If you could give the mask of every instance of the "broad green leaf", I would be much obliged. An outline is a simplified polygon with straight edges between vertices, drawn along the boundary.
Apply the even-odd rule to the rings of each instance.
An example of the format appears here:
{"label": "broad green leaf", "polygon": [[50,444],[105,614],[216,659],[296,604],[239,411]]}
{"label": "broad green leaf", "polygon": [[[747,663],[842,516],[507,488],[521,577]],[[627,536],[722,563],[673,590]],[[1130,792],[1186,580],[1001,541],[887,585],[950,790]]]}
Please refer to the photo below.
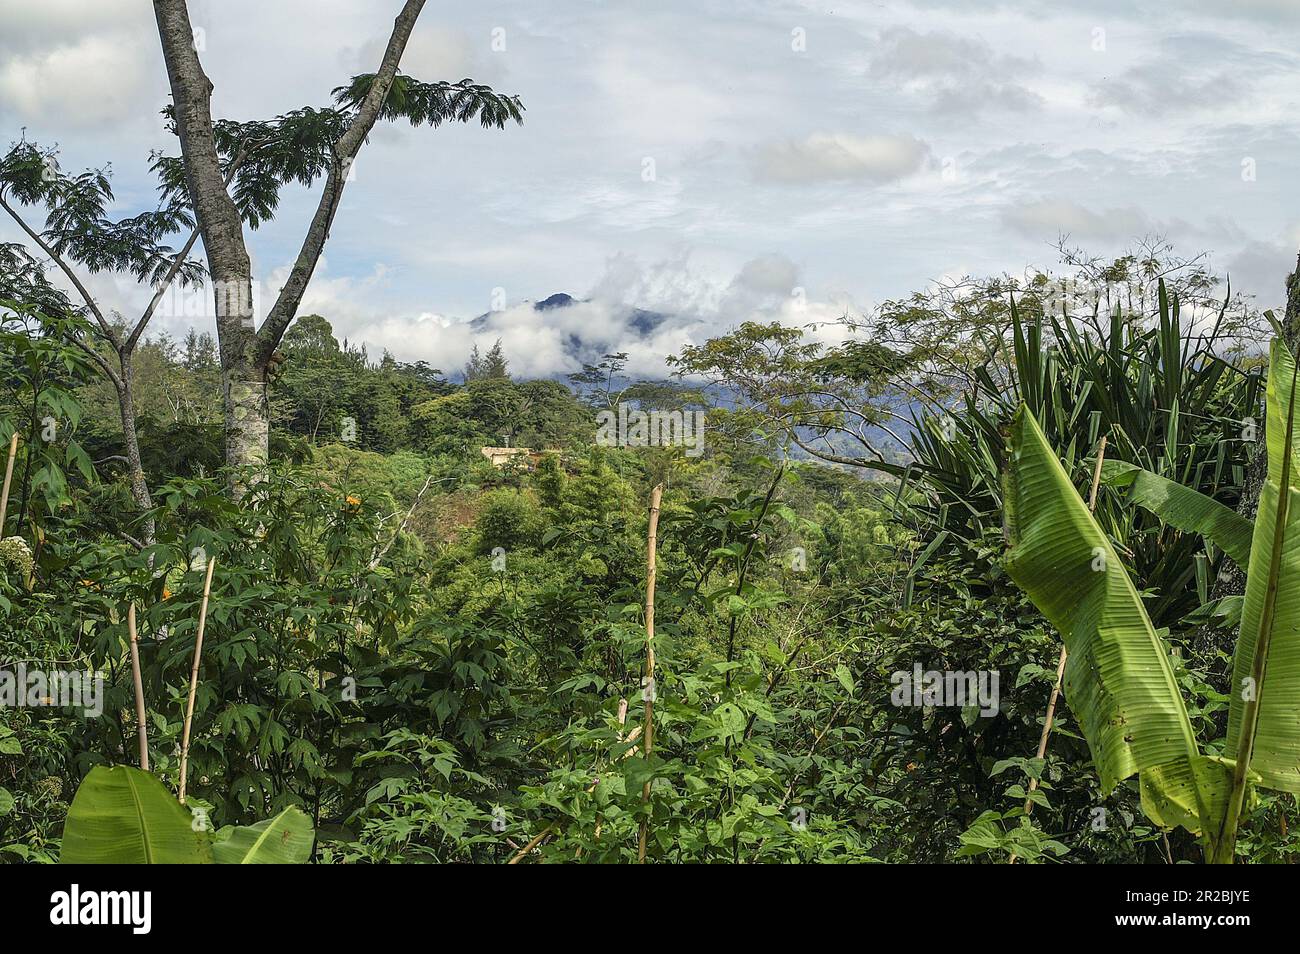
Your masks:
{"label": "broad green leaf", "polygon": [[1004,835],[1000,824],[1001,814],[992,810],[985,810],[959,837],[962,847],[956,851],[955,856],[959,858],[977,855],[1000,848],[1004,840]]}
{"label": "broad green leaf", "polygon": [[[1287,417],[1291,409],[1286,406],[1291,393],[1292,380],[1296,369],[1294,357],[1280,338],[1274,338],[1270,346],[1270,358],[1266,392],[1265,442],[1268,455],[1268,465],[1267,472],[1269,479],[1277,480],[1282,471]],[[1293,489],[1300,489],[1300,479],[1297,475],[1296,465],[1300,458],[1300,454],[1294,446],[1296,438],[1300,436],[1300,428],[1293,435],[1293,450],[1290,482]]]}
{"label": "broad green leaf", "polygon": [[[1268,478],[1261,489],[1246,590],[1242,606],[1241,628],[1234,656],[1234,671],[1231,689],[1226,755],[1237,755],[1245,700],[1250,692],[1257,693],[1259,712],[1250,770],[1258,773],[1264,786],[1300,794],[1300,479],[1296,478],[1300,454],[1295,452],[1287,490],[1290,501],[1278,567],[1271,567],[1288,411],[1284,406],[1290,397],[1296,362],[1282,341],[1273,341],[1268,379],[1266,434],[1269,470]],[[1271,573],[1276,572],[1276,599],[1267,665],[1262,686],[1249,683]]]}
{"label": "broad green leaf", "polygon": [[60,862],[66,864],[181,864],[210,863],[212,859],[206,836],[194,830],[191,815],[155,776],[129,766],[96,766],[84,779],[73,800],[66,821]]}
{"label": "broad green leaf", "polygon": [[1194,757],[1199,752],[1163,641],[1157,635],[1133,585],[1111,545],[1080,498],[1031,413],[1022,404],[1013,421],[1004,499],[1009,549],[1004,563],[1008,572],[1062,635],[1069,654],[1064,680],[1065,695],[1083,731],[1099,773],[1103,793],[1108,794],[1118,782],[1142,770]]}
{"label": "broad green leaf", "polygon": [[272,818],[261,821],[251,826],[225,827],[218,832],[212,849],[215,862],[219,864],[305,864],[309,859],[315,837],[311,820],[302,810],[295,806],[290,806]]}
{"label": "broad green leaf", "polygon": [[853,694],[855,687],[852,674],[848,667],[841,664],[836,666],[834,673],[841,686],[851,695]]}
{"label": "broad green leaf", "polygon": [[1142,771],[1140,778],[1141,803],[1144,814],[1162,829],[1182,827],[1198,836],[1217,838],[1232,784],[1233,760],[1210,756],[1199,756]]}
{"label": "broad green leaf", "polygon": [[1253,528],[1251,522],[1230,508],[1197,491],[1126,462],[1108,461],[1103,464],[1103,479],[1108,485],[1129,488],[1127,500],[1152,512],[1166,523],[1178,529],[1199,534],[1209,539],[1241,567],[1247,567],[1250,557]]}

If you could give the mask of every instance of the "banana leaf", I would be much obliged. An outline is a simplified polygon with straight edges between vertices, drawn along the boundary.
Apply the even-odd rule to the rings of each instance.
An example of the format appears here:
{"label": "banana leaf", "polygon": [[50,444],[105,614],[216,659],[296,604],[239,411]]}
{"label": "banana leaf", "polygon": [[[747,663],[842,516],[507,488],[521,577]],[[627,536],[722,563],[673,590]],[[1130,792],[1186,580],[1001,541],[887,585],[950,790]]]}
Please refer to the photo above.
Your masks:
{"label": "banana leaf", "polygon": [[[1239,753],[1246,700],[1254,693],[1259,708],[1250,767],[1267,787],[1300,794],[1300,485],[1295,464],[1300,458],[1293,448],[1285,491],[1289,502],[1283,529],[1284,536],[1277,567],[1271,566],[1280,499],[1288,416],[1294,414],[1293,401],[1294,359],[1282,341],[1274,340],[1271,350],[1267,389],[1266,441],[1268,457],[1268,477],[1261,489],[1238,641],[1235,651],[1226,754],[1234,757]],[[1251,683],[1255,654],[1271,580],[1275,582],[1275,602],[1264,678],[1258,686]]]}
{"label": "banana leaf", "polygon": [[310,857],[314,840],[314,832],[311,820],[303,811],[295,806],[289,806],[277,815],[250,826],[231,826],[218,830],[212,850],[215,862],[219,864],[305,864]]}
{"label": "banana leaf", "polygon": [[1122,780],[1144,770],[1196,758],[1200,754],[1170,662],[1168,649],[1155,631],[1134,586],[1115,551],[1080,498],[1031,413],[1022,405],[1013,419],[1004,492],[1007,541],[1006,570],[1063,636],[1069,656],[1064,678],[1065,695],[1080,724],[1098,770],[1103,793],[1107,794]]}
{"label": "banana leaf", "polygon": [[[1140,775],[1141,806],[1145,815],[1160,827],[1166,829],[1182,827],[1209,842],[1211,855],[1228,802],[1233,780],[1234,760],[1203,755],[1145,770]],[[1250,790],[1251,808],[1259,800],[1253,786]],[[1250,772],[1251,781],[1258,782],[1258,777]]]}
{"label": "banana leaf", "polygon": [[60,862],[64,864],[191,864],[212,863],[207,836],[194,829],[191,815],[154,775],[129,766],[95,766],[88,774],[77,791],[66,820]]}
{"label": "banana leaf", "polygon": [[1109,486],[1129,488],[1126,500],[1152,512],[1166,523],[1178,529],[1199,534],[1210,540],[1242,568],[1249,566],[1253,529],[1251,522],[1227,506],[1193,489],[1123,461],[1106,461],[1103,465],[1103,481]]}

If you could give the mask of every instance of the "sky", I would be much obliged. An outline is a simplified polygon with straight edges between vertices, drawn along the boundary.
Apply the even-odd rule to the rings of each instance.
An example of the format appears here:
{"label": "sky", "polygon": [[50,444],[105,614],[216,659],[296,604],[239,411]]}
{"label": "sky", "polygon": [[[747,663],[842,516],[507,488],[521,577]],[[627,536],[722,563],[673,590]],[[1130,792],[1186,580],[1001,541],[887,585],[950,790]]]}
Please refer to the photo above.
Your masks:
{"label": "sky", "polygon": [[[299,313],[322,313],[340,337],[449,370],[498,337],[517,377],[577,371],[576,334],[591,354],[627,350],[632,371],[654,375],[667,355],[752,319],[803,323],[859,313],[938,280],[1055,266],[1059,237],[1098,255],[1115,255],[1143,236],[1162,235],[1184,255],[1199,253],[1265,308],[1279,305],[1300,244],[1300,178],[1288,161],[1300,148],[1300,3],[1293,0],[1090,0],[919,0],[863,3],[541,0],[427,4],[402,62],[403,71],[424,80],[472,78],[524,100],[523,126],[378,127],[358,159],[325,253]],[[170,96],[150,4],[139,0],[0,0],[0,133],[58,146],[64,170],[112,164],[117,214],[132,215],[157,201],[147,162],[151,150],[178,151],[159,114]],[[332,88],[377,65],[399,0],[190,0],[217,118],[267,118],[302,105],[326,105]],[[255,274],[268,290],[284,279],[317,199],[312,189],[287,189],[277,218],[250,236]],[[178,298],[155,319],[154,331],[214,330],[202,295],[193,306]],[[90,283],[103,306],[139,313],[148,292],[119,277],[100,275]],[[671,316],[647,336],[629,327],[633,306]],[[538,312],[529,305],[559,291],[584,301],[579,307]],[[0,241],[21,237],[5,220]]]}

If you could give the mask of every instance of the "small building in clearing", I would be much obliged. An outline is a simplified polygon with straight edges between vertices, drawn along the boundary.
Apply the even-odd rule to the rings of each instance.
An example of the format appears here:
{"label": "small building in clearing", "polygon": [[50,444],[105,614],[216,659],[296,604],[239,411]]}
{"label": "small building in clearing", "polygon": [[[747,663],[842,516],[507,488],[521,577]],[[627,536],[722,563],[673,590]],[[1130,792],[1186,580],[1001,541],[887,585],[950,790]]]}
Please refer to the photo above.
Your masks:
{"label": "small building in clearing", "polygon": [[486,446],[481,448],[481,454],[487,458],[495,468],[502,468],[515,459],[521,457],[525,458],[525,464],[531,460],[531,452],[529,448],[513,447],[500,447]]}

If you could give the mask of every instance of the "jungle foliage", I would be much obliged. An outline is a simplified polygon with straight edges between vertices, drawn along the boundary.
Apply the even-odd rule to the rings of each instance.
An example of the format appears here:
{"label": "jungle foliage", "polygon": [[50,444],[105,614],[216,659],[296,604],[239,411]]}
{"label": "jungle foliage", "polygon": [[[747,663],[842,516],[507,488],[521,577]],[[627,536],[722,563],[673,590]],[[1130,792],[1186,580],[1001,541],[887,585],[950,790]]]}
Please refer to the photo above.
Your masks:
{"label": "jungle foliage", "polygon": [[[615,356],[570,389],[554,381],[514,381],[505,367],[460,381],[337,341],[327,320],[308,315],[290,330],[273,390],[274,463],[234,499],[222,464],[211,340],[152,338],[138,352],[143,460],[154,505],[141,514],[116,461],[116,408],[77,341],[85,325],[15,301],[6,311],[0,443],[19,433],[0,575],[0,658],[32,668],[89,670],[105,676],[100,716],[59,704],[0,707],[0,859],[286,862],[636,862],[643,828],[650,862],[1198,861],[1236,742],[1187,745],[1184,759],[1124,755],[1146,744],[1107,734],[1113,709],[1137,720],[1117,682],[1090,689],[1074,664],[1044,757],[1035,757],[1062,637],[1078,660],[1104,659],[1040,587],[1074,585],[1004,543],[1046,519],[1040,538],[1063,547],[1071,527],[1110,560],[1099,584],[1122,590],[1145,663],[1119,652],[1140,682],[1157,672],[1183,739],[1238,739],[1242,721],[1229,674],[1230,624],[1249,630],[1260,599],[1213,593],[1220,569],[1252,552],[1237,510],[1257,436],[1280,442],[1276,401],[1264,420],[1265,368],[1249,351],[1233,350],[1213,308],[1190,315],[1163,285],[1147,310],[1052,314],[1030,293],[1005,296],[975,361],[946,398],[908,408],[905,452],[870,478],[802,451],[740,400],[714,409],[707,453],[594,446],[595,411],[621,365]],[[1288,861],[1293,791],[1266,774],[1280,716],[1267,707],[1234,838],[1238,859]],[[889,364],[858,349],[805,347],[790,336],[788,380],[888,394],[870,379]],[[898,676],[916,671],[1000,674],[996,711],[898,695]],[[654,679],[645,680],[648,500],[664,486],[658,529]],[[194,699],[185,804],[175,798],[207,561],[215,561]],[[128,606],[135,605],[149,772],[139,770]],[[540,451],[495,467],[478,449],[509,444]],[[754,346],[755,328],[705,350],[733,357]],[[648,386],[619,388],[626,399],[708,394]],[[824,410],[800,439],[809,446],[836,425]],[[645,752],[646,702],[653,703],[653,749]],[[1095,511],[1082,505],[1097,470]]]}

